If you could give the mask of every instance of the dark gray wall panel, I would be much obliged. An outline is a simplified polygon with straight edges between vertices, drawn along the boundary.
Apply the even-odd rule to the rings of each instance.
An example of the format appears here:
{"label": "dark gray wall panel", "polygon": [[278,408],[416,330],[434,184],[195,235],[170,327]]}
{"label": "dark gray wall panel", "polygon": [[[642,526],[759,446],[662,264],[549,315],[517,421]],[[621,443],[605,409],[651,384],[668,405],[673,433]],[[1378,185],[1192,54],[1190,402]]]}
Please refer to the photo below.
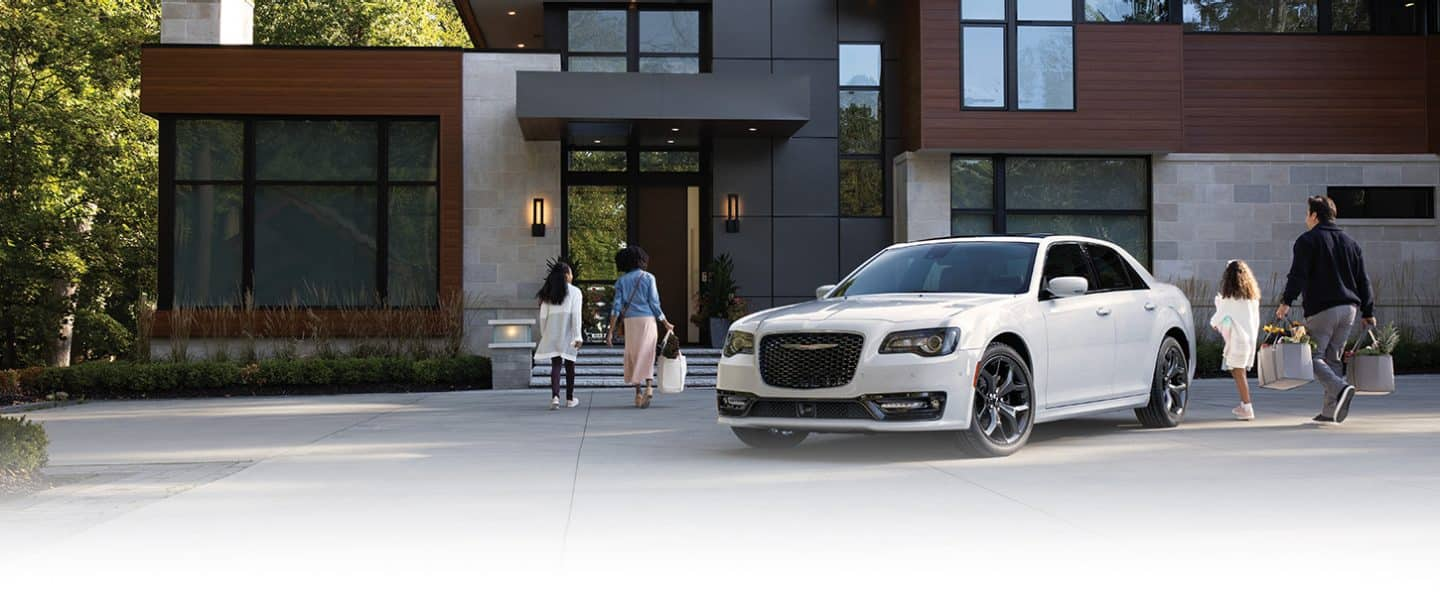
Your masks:
{"label": "dark gray wall panel", "polygon": [[774,186],[772,210],[776,215],[838,216],[838,203],[838,142],[834,139],[813,139],[794,138],[774,140]]}
{"label": "dark gray wall panel", "polygon": [[771,196],[771,147],[769,139],[761,138],[714,139],[713,174],[713,216],[725,216],[726,195],[733,192],[741,196],[741,217],[770,216],[772,211]]}
{"label": "dark gray wall panel", "polygon": [[892,243],[892,226],[890,218],[841,218],[840,223],[840,250],[839,275],[844,276],[877,252]]}
{"label": "dark gray wall panel", "polygon": [[811,295],[800,297],[773,297],[772,300],[775,307],[779,307],[789,305],[803,303],[815,300],[813,293]]}
{"label": "dark gray wall panel", "polygon": [[811,100],[809,122],[804,125],[794,134],[798,137],[827,137],[834,138],[838,136],[838,61],[828,60],[809,61],[787,60],[775,60],[772,69],[774,75],[808,75]]}
{"label": "dark gray wall panel", "polygon": [[760,75],[771,74],[771,63],[769,59],[714,59],[712,63],[712,72],[719,74]]}
{"label": "dark gray wall panel", "polygon": [[773,307],[774,303],[772,298],[768,296],[742,296],[746,302],[747,314],[752,314]]}
{"label": "dark gray wall panel", "polygon": [[[713,34],[713,58],[770,58],[771,33],[770,22],[771,0],[723,0],[712,4]],[[794,0],[779,0],[783,5]]]}
{"label": "dark gray wall panel", "polygon": [[741,295],[767,296],[771,294],[772,256],[772,228],[771,219],[767,217],[742,218],[739,233],[726,233],[723,218],[712,218],[713,255],[729,254],[735,261],[735,276]]}
{"label": "dark gray wall panel", "polygon": [[904,152],[902,139],[886,139],[885,144],[885,152],[882,162],[884,173],[885,191],[885,200],[884,211],[887,216],[894,216],[894,160]]}
{"label": "dark gray wall panel", "polygon": [[838,0],[838,40],[849,42],[882,42],[886,40],[888,20],[886,14],[900,10],[898,6],[893,7],[889,6],[899,2],[877,2],[873,0]]}
{"label": "dark gray wall panel", "polygon": [[882,65],[882,111],[884,122],[884,132],[886,137],[899,138],[903,136],[903,122],[905,110],[903,103],[904,89],[902,70],[902,63],[898,61],[885,61]]}
{"label": "dark gray wall panel", "polygon": [[773,268],[774,294],[778,296],[803,297],[812,297],[816,286],[835,283],[838,279],[838,218],[774,218],[773,222],[774,228],[774,257]]}
{"label": "dark gray wall panel", "polygon": [[775,58],[836,58],[838,54],[837,41],[837,20],[835,0],[777,0],[772,3],[772,47]]}

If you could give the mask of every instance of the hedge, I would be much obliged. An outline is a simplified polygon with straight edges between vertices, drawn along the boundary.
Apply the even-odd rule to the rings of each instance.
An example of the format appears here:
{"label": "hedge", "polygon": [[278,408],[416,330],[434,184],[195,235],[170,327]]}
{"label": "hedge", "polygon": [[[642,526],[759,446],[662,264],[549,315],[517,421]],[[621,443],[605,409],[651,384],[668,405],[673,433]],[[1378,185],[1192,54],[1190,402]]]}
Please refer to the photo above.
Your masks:
{"label": "hedge", "polygon": [[321,389],[334,392],[349,390],[478,389],[491,387],[491,363],[487,357],[459,357],[416,360],[405,358],[378,358],[300,359],[269,359],[250,364],[218,361],[184,362],[88,362],[65,368],[37,368],[0,372],[0,395],[24,398],[41,398],[62,393],[71,397],[114,398],[272,392],[282,393]]}
{"label": "hedge", "polygon": [[48,461],[47,449],[48,440],[44,427],[29,421],[25,417],[15,418],[0,416],[0,478],[28,478],[43,467]]}

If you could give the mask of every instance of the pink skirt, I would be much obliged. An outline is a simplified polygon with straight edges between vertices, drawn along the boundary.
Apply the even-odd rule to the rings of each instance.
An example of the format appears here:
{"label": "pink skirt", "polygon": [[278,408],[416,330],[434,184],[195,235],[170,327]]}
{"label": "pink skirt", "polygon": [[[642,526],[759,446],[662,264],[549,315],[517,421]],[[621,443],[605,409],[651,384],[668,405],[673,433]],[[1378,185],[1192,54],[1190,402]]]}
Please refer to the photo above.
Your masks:
{"label": "pink skirt", "polygon": [[654,378],[658,330],[656,318],[648,317],[624,318],[624,363],[625,383],[633,385],[643,385],[646,381]]}

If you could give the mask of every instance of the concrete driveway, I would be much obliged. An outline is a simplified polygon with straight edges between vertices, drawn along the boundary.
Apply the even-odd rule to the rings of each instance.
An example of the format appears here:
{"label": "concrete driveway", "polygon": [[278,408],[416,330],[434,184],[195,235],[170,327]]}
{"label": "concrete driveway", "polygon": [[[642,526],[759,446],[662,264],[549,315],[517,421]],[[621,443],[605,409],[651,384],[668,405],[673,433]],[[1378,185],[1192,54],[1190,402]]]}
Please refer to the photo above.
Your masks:
{"label": "concrete driveway", "polygon": [[[756,586],[744,592],[716,591],[716,600],[763,591],[795,599],[794,584],[833,597],[904,586],[936,591],[985,579],[994,589],[968,599],[1073,600],[1078,594],[1033,592],[1035,587],[1122,588],[1127,596],[1170,595],[1204,583],[1295,608],[1374,607],[1377,591],[1403,605],[1440,567],[1440,377],[1402,377],[1396,395],[1358,398],[1347,424],[1313,426],[1318,388],[1258,393],[1254,423],[1231,421],[1234,391],[1228,381],[1197,381],[1190,416],[1177,430],[1141,430],[1128,412],[1038,426],[1027,448],[1009,459],[959,459],[946,439],[937,435],[817,436],[791,451],[748,450],[714,420],[713,390],[658,398],[648,411],[629,408],[626,391],[582,391],[580,408],[546,412],[544,392],[493,392],[87,403],[33,413],[51,435],[53,490],[0,502],[0,569],[24,570],[35,583],[104,583],[123,595],[162,575],[194,590],[227,580],[267,578],[278,587],[296,578],[428,584],[454,578],[452,589],[471,588],[476,579],[512,579],[524,588],[564,577],[602,593],[638,579],[671,579],[651,588]],[[378,594],[346,594],[371,608],[384,603]]]}

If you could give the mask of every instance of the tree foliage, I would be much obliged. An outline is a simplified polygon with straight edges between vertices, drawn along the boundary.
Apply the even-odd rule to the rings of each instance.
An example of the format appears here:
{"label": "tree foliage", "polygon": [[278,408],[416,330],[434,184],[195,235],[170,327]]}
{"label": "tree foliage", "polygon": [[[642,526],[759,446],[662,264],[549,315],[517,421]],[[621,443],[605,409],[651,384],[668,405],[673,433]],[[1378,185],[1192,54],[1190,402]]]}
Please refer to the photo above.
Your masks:
{"label": "tree foliage", "polygon": [[451,0],[255,0],[255,44],[295,46],[411,46],[470,47],[471,41]]}

